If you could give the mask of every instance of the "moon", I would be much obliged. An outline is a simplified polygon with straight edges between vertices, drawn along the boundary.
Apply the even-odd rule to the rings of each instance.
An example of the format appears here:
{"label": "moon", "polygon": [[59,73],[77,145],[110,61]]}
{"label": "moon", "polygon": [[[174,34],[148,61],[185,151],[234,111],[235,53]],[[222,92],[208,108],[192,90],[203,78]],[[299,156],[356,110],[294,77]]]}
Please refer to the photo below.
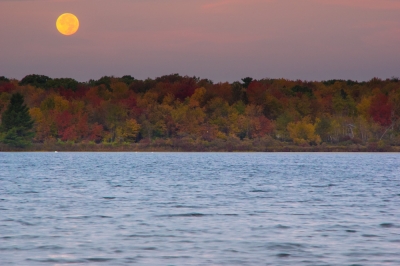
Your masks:
{"label": "moon", "polygon": [[77,17],[73,14],[69,13],[65,13],[61,15],[60,15],[57,20],[56,23],[57,30],[62,34],[67,36],[76,33],[79,28],[79,21]]}

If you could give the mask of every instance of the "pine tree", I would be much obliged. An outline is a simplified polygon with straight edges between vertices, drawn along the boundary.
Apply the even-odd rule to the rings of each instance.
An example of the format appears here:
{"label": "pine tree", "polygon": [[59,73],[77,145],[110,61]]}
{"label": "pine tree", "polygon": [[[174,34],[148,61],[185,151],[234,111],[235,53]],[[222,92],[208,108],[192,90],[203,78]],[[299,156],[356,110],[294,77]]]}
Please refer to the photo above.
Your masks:
{"label": "pine tree", "polygon": [[1,138],[2,142],[11,146],[23,148],[31,144],[34,133],[32,130],[33,126],[33,121],[30,116],[28,107],[24,103],[24,97],[19,93],[17,93],[12,95],[8,109],[3,113],[2,118],[2,123],[0,127],[0,131],[4,137]]}

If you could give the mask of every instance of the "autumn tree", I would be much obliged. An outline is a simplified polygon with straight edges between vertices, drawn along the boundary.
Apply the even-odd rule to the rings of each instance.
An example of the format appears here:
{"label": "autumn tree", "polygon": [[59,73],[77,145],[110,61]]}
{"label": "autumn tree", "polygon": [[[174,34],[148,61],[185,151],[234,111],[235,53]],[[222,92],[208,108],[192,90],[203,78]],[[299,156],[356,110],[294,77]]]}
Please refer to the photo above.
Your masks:
{"label": "autumn tree", "polygon": [[374,121],[378,123],[383,126],[387,126],[391,125],[392,105],[389,101],[389,100],[388,96],[387,96],[382,93],[377,93],[371,100],[370,109],[369,107],[369,112]]}
{"label": "autumn tree", "polygon": [[[121,77],[106,76],[84,83],[68,78],[52,78],[42,75],[28,75],[20,81],[0,77],[0,116],[6,119],[10,100],[13,94],[20,92],[34,122],[31,132],[35,132],[34,143],[45,143],[56,140],[80,143],[85,141],[130,143],[140,141],[151,143],[184,143],[203,148],[213,144],[218,150],[229,146],[231,150],[242,145],[262,145],[263,141],[276,145],[280,142],[292,141],[299,145],[318,144],[321,140],[342,145],[374,143],[379,141],[394,145],[400,145],[400,83],[397,78],[383,80],[375,78],[365,82],[346,80],[332,80],[320,82],[311,82],[299,80],[269,79],[254,80],[249,77],[233,83],[215,83],[208,79],[170,74],[153,79],[139,80],[128,75]],[[1,134],[3,139],[6,135],[4,129]]]}
{"label": "autumn tree", "polygon": [[117,127],[116,132],[116,140],[119,142],[135,142],[140,131],[141,127],[137,122],[135,119],[128,119],[125,123]]}
{"label": "autumn tree", "polygon": [[246,92],[248,99],[249,103],[252,104],[261,105],[265,102],[266,92],[269,86],[258,81],[252,81],[248,86]]}
{"label": "autumn tree", "polygon": [[47,82],[53,80],[49,77],[44,75],[31,74],[26,76],[19,82],[19,85],[28,85],[28,84],[33,86],[42,88],[46,88],[46,84]]}
{"label": "autumn tree", "polygon": [[252,81],[253,81],[253,78],[249,77],[247,77],[240,80],[244,81],[243,82],[243,87],[247,89]]}
{"label": "autumn tree", "polygon": [[12,96],[7,110],[3,113],[2,118],[2,122],[0,128],[0,132],[2,132],[2,142],[11,146],[23,148],[31,144],[34,133],[32,130],[33,126],[33,121],[30,116],[28,107],[24,103],[24,97],[20,93],[16,93],[12,95]]}
{"label": "autumn tree", "polygon": [[309,118],[305,117],[300,121],[296,122],[292,122],[288,124],[287,128],[292,139],[296,144],[304,145],[305,144],[311,144],[313,143],[318,144],[322,141],[321,140],[320,136],[315,132],[315,125],[311,123]]}
{"label": "autumn tree", "polygon": [[315,133],[319,135],[323,141],[330,141],[330,135],[332,128],[331,120],[328,117],[324,116],[320,118],[319,118],[316,120]]}
{"label": "autumn tree", "polygon": [[45,87],[48,88],[60,88],[69,89],[75,91],[78,89],[79,82],[71,78],[56,78],[54,79],[48,79],[45,84]]}
{"label": "autumn tree", "polygon": [[9,79],[4,76],[0,76],[0,80],[1,84],[3,82],[9,82]]}

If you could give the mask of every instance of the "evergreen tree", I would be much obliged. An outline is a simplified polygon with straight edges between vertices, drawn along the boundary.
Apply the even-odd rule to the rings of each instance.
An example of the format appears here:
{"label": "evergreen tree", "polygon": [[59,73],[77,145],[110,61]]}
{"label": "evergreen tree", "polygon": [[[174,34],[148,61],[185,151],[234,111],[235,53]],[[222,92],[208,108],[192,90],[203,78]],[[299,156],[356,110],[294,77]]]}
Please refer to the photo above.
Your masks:
{"label": "evergreen tree", "polygon": [[8,109],[3,113],[2,118],[2,123],[0,127],[0,132],[2,132],[2,142],[9,145],[22,148],[30,145],[34,134],[32,130],[34,121],[30,118],[28,107],[24,103],[24,99],[20,92],[12,95]]}

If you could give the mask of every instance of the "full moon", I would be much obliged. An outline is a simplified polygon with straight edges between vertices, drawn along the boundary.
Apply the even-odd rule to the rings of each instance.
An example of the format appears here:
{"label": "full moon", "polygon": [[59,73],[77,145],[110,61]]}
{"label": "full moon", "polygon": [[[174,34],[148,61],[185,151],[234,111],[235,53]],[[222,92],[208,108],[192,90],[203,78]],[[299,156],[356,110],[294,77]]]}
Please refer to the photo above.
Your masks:
{"label": "full moon", "polygon": [[65,13],[61,15],[57,18],[56,25],[57,29],[61,34],[66,35],[71,35],[77,32],[77,31],[79,27],[79,22],[78,18],[74,15],[70,13]]}

